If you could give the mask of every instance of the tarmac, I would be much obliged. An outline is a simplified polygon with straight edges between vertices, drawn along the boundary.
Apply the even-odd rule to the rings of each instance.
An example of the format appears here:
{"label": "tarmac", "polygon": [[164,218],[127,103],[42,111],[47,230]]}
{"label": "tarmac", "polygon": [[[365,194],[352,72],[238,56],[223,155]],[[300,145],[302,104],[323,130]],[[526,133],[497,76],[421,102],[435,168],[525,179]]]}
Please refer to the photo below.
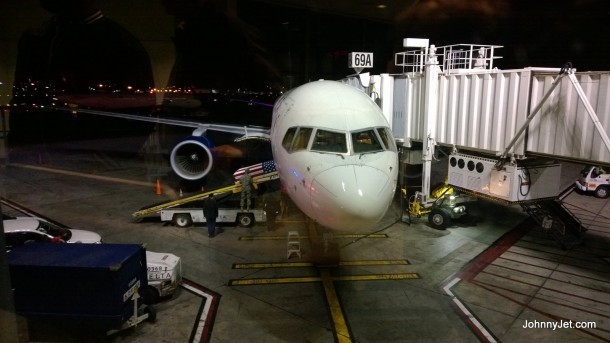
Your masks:
{"label": "tarmac", "polygon": [[[110,336],[87,336],[86,332],[65,332],[19,320],[19,341],[196,342],[443,342],[546,341],[601,342],[610,340],[610,200],[572,192],[563,201],[587,229],[580,244],[564,249],[519,208],[482,200],[476,205],[477,220],[438,230],[429,227],[425,216],[406,221],[398,200],[377,227],[365,232],[336,232],[328,242],[339,249],[340,263],[329,268],[312,264],[314,250],[306,218],[292,205],[271,232],[263,222],[248,228],[229,225],[221,226],[215,238],[209,238],[203,225],[180,228],[151,217],[137,222],[130,215],[144,206],[179,197],[178,191],[164,183],[162,195],[155,194],[155,176],[151,172],[150,161],[139,154],[115,155],[44,144],[12,150],[0,174],[1,196],[26,208],[28,213],[50,218],[71,228],[95,231],[108,243],[142,243],[151,251],[170,252],[181,257],[184,283],[173,296],[156,304],[157,320]],[[298,231],[301,242],[300,254],[287,254],[286,238],[289,231]],[[577,176],[579,166],[568,166],[563,169],[562,187],[567,187]],[[2,211],[14,215],[21,212],[2,204]],[[97,146],[101,142],[86,142],[78,146]]]}

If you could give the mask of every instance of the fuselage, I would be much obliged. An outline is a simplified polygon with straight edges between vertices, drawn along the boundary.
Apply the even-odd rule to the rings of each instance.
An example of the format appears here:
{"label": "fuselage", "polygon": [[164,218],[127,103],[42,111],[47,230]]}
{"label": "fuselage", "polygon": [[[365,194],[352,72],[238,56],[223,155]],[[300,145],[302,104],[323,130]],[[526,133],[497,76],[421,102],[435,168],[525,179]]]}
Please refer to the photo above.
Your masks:
{"label": "fuselage", "polygon": [[394,195],[398,171],[398,160],[396,146],[388,124],[379,107],[364,93],[350,86],[334,81],[315,81],[296,88],[283,95],[274,105],[271,130],[272,152],[282,184],[292,200],[305,214],[324,227],[335,230],[354,231],[371,229],[385,215]]}

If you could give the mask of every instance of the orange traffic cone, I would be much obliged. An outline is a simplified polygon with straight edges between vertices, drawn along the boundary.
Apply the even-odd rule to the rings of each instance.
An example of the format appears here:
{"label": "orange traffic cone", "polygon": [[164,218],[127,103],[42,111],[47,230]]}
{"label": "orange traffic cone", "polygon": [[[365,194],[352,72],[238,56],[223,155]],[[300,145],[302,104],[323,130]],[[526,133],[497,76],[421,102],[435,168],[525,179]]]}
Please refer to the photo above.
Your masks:
{"label": "orange traffic cone", "polygon": [[157,179],[156,184],[156,195],[162,195],[161,184],[160,186],[160,181],[161,180]]}

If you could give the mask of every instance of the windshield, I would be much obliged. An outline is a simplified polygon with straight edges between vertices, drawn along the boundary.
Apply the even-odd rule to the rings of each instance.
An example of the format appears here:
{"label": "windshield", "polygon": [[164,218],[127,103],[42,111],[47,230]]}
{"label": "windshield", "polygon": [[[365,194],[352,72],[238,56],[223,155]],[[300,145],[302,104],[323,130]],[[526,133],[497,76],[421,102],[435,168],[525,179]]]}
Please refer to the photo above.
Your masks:
{"label": "windshield", "polygon": [[354,153],[364,153],[378,151],[384,150],[376,134],[374,129],[369,129],[369,130],[357,132],[352,133],[352,138]]}
{"label": "windshield", "polygon": [[341,132],[336,132],[319,129],[316,132],[313,143],[311,149],[313,151],[327,152],[342,153],[347,153],[347,146],[346,137],[345,133]]}
{"label": "windshield", "polygon": [[47,222],[39,221],[39,225],[37,229],[37,230],[53,237],[60,237],[62,240],[67,241],[71,238],[71,231],[67,229],[58,226]]}
{"label": "windshield", "polygon": [[[358,154],[380,152],[386,150],[396,152],[397,148],[389,129],[384,127],[372,128],[352,132],[334,131],[319,128],[303,127],[293,127],[288,129],[282,140],[283,147],[290,153],[303,150],[308,150],[316,152],[340,154]],[[347,138],[351,136],[351,141]]]}

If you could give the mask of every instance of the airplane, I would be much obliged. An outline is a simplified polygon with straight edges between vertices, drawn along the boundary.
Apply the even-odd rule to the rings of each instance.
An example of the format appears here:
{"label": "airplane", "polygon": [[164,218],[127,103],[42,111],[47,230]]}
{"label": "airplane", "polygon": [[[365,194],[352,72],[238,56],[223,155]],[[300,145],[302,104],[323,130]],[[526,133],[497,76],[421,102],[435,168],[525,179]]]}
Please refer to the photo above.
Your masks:
{"label": "airplane", "polygon": [[[280,180],[288,195],[297,207],[316,223],[331,230],[356,232],[372,228],[384,216],[392,201],[397,183],[398,167],[397,148],[389,126],[379,107],[367,94],[350,86],[337,81],[319,80],[302,85],[285,93],[276,101],[272,111],[271,128],[216,124],[206,124],[178,119],[151,117],[79,108],[78,112],[194,128],[193,133],[174,146],[170,154],[170,165],[177,175],[186,180],[196,180],[204,178],[212,169],[215,155],[219,152],[231,155],[239,155],[231,147],[223,146],[216,147],[207,136],[208,131],[218,131],[240,135],[235,141],[253,140],[270,141],[272,154]],[[63,110],[75,111],[73,106]]]}

